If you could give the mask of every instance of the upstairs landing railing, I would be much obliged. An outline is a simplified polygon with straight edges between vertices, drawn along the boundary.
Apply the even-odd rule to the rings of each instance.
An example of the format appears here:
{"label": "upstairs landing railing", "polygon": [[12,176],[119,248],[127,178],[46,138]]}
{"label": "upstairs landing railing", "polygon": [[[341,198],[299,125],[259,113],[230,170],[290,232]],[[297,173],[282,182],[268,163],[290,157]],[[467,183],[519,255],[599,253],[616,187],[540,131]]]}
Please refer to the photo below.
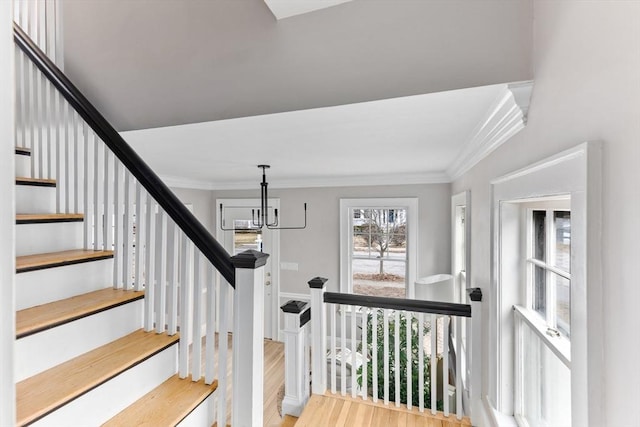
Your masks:
{"label": "upstairs landing railing", "polygon": [[[233,422],[239,425],[262,425],[262,382],[252,381],[254,377],[262,378],[262,326],[252,318],[239,317],[240,313],[261,312],[263,275],[260,271],[267,255],[250,252],[232,258],[185,206],[53,62],[18,25],[14,23],[14,37],[16,45],[16,145],[32,149],[31,177],[57,180],[55,210],[60,213],[84,213],[84,249],[114,251],[113,288],[145,291],[144,329],[150,332],[180,334],[179,357],[179,376],[197,381],[202,378],[210,385],[217,376],[218,384],[217,420],[219,425],[227,425],[227,335],[230,328],[226,304],[228,292],[234,291],[233,364],[244,368],[233,370],[233,401],[243,401],[243,410],[233,404]],[[221,338],[216,350],[216,328]],[[215,280],[216,270],[222,280]]]}
{"label": "upstairs landing railing", "polygon": [[[352,294],[325,292],[324,287],[326,279],[316,278],[309,282],[311,289],[311,306],[301,302],[290,301],[282,307],[285,314],[285,398],[282,411],[299,416],[309,396],[306,377],[311,370],[311,391],[315,394],[333,393],[396,406],[406,405],[408,409],[416,408],[421,412],[441,413],[461,419],[464,415],[473,417],[472,404],[480,399],[480,356],[479,352],[481,291],[477,289],[470,290],[471,304],[377,297]],[[466,326],[470,326],[470,334],[462,334]],[[312,360],[308,364],[309,345]]]}

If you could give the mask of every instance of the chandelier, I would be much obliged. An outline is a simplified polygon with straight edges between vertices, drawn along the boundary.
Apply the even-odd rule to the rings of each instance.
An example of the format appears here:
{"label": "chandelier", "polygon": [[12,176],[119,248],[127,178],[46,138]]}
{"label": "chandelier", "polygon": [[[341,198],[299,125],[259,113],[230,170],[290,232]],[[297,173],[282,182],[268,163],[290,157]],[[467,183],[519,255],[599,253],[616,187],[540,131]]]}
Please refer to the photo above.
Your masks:
{"label": "chandelier", "polygon": [[[307,203],[304,203],[304,225],[300,226],[284,227],[279,226],[278,208],[274,209],[274,217],[272,222],[270,222],[268,210],[268,184],[266,180],[266,169],[270,168],[270,165],[258,165],[262,170],[261,195],[261,200],[260,209],[251,209],[251,228],[256,229],[262,229],[263,227],[274,230],[294,230],[305,229],[307,225]],[[246,228],[238,228],[234,227],[230,228],[225,228],[224,213],[224,208],[222,202],[219,207],[220,209],[220,228],[224,231],[233,231],[246,230]]]}

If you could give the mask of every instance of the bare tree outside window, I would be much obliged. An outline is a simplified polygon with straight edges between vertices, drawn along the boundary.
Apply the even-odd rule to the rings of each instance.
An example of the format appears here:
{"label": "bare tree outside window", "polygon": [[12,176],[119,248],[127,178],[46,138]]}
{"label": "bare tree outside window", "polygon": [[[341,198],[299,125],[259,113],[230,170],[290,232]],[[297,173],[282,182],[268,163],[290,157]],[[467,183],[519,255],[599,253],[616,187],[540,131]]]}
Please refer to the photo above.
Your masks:
{"label": "bare tree outside window", "polygon": [[406,244],[407,240],[406,209],[353,209],[353,242],[352,265],[354,292],[369,295],[405,297],[406,293]]}

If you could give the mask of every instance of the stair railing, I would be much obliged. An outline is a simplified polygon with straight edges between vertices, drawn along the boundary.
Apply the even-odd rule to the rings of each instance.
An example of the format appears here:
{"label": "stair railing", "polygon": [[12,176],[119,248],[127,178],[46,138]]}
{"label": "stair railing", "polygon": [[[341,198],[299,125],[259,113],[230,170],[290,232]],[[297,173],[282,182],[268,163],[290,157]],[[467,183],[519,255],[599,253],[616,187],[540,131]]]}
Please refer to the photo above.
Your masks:
{"label": "stair railing", "polygon": [[[208,231],[86,98],[18,25],[14,23],[14,37],[16,45],[17,144],[33,150],[32,177],[57,180],[55,211],[67,213],[85,213],[84,248],[92,250],[114,250],[113,287],[145,292],[144,329],[158,333],[180,334],[179,376],[212,384],[217,373],[218,386],[217,425],[227,425],[227,339],[229,328],[226,303],[230,286],[236,287],[236,272],[241,275],[234,292],[234,366],[248,365],[247,369],[233,370],[234,384],[234,401],[247,402],[246,396],[252,394],[251,411],[240,412],[234,404],[234,418],[240,425],[262,425],[262,385],[236,376],[239,370],[250,378],[262,376],[262,320],[239,318],[241,312],[259,310],[256,304],[262,304],[261,268],[266,254],[244,253],[232,258]],[[216,326],[220,340],[216,350]],[[214,280],[216,270],[223,280]],[[259,359],[257,363],[247,357]]]}
{"label": "stair railing", "polygon": [[[471,336],[481,333],[480,316],[481,292],[478,287],[470,291],[471,304],[462,304],[326,292],[324,288],[326,279],[316,278],[308,282],[311,289],[310,307],[303,303],[291,301],[281,308],[285,313],[285,322],[292,329],[285,342],[286,370],[285,377],[297,378],[285,383],[285,400],[283,410],[298,416],[308,397],[303,376],[311,370],[311,391],[315,394],[333,393],[396,406],[406,404],[409,409],[416,407],[420,412],[429,411],[434,415],[439,411],[460,419],[465,415],[473,417],[473,406],[480,398],[480,344],[478,340],[464,344],[462,331],[467,322],[471,322]],[[304,338],[296,336],[309,329],[306,320],[310,316],[311,366],[305,365]]]}

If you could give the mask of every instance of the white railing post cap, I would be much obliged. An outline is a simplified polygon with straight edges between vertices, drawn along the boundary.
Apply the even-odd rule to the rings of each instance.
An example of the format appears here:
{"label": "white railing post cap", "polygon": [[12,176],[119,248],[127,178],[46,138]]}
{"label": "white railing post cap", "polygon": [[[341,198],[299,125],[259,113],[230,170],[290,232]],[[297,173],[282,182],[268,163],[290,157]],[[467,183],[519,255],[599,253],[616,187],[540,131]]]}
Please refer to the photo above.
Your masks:
{"label": "white railing post cap", "polygon": [[265,265],[269,256],[268,254],[254,250],[247,250],[236,255],[230,258],[235,268],[254,269],[261,267]]}

